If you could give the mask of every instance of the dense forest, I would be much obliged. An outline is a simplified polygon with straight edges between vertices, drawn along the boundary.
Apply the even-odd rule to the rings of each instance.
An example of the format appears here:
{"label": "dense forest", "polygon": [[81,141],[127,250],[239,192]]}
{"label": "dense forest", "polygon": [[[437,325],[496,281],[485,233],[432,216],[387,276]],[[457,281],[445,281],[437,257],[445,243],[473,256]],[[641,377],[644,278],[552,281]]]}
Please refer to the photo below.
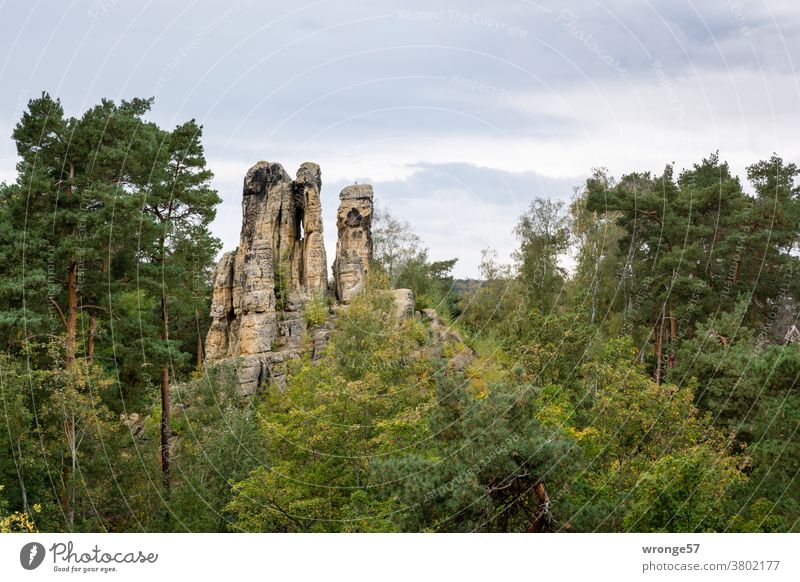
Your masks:
{"label": "dense forest", "polygon": [[[231,368],[205,366],[202,343],[209,328],[211,273],[221,246],[209,228],[220,200],[204,156],[201,126],[192,120],[167,130],[146,119],[153,100],[104,101],[76,118],[67,116],[58,100],[45,94],[31,101],[12,132],[18,154],[17,181],[0,186],[0,531],[511,532],[800,531],[800,334],[796,329],[800,292],[800,169],[776,156],[752,164],[740,179],[715,152],[684,171],[667,164],[661,174],[634,171],[618,178],[596,169],[568,203],[536,198],[509,228],[519,243],[508,265],[484,250],[478,280],[453,280],[455,259],[437,262],[410,226],[383,210],[374,222],[374,254],[367,287],[343,310],[326,296],[305,312],[309,329],[336,317],[324,355],[292,360],[285,386],[264,385],[256,396],[244,399],[235,391]],[[399,321],[386,289],[411,288],[417,312],[436,310],[436,324],[447,329],[449,342],[435,345],[430,317]],[[469,361],[452,357],[468,347]]]}

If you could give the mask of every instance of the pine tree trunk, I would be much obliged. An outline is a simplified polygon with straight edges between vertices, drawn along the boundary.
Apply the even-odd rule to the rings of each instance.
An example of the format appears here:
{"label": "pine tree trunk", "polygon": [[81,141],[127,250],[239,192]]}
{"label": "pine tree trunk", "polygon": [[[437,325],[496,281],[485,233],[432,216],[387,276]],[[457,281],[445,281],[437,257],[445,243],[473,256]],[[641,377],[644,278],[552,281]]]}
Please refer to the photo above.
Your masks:
{"label": "pine tree trunk", "polygon": [[76,356],[76,346],[78,307],[77,294],[77,262],[73,261],[67,270],[67,306],[65,322],[65,361],[67,369],[71,368],[75,362]]}
{"label": "pine tree trunk", "polygon": [[169,368],[165,365],[162,370],[161,381],[161,402],[162,406],[161,433],[161,456],[162,478],[165,492],[168,492],[170,488],[170,446],[169,440],[170,436],[170,405],[169,382]]}
{"label": "pine tree trunk", "polygon": [[93,363],[94,349],[94,342],[96,326],[96,315],[90,313],[89,318],[87,334],[87,346],[86,357],[87,363],[90,367]]}
{"label": "pine tree trunk", "polygon": [[[78,266],[77,261],[72,261],[67,269],[67,304],[66,315],[63,319],[65,330],[65,366],[67,370],[70,370],[75,362],[77,350],[77,328],[78,306],[77,296],[78,274]],[[67,197],[72,197],[72,183],[75,176],[75,169],[74,164],[70,161],[66,193]]]}
{"label": "pine tree trunk", "polygon": [[71,455],[71,473],[70,504],[70,508],[68,516],[70,530],[72,530],[74,523],[76,492],[76,481],[77,459],[77,441],[76,428],[74,416],[71,416],[70,421],[70,427],[72,432]]}
{"label": "pine tree trunk", "polygon": [[667,362],[668,369],[673,369],[676,363],[675,346],[677,338],[677,327],[676,320],[673,314],[673,309],[671,303],[669,307],[670,327],[670,351]]}
{"label": "pine tree trunk", "polygon": [[197,333],[197,369],[202,371],[203,365],[203,346],[202,337],[200,332],[199,321],[199,310],[197,307],[195,310]]}
{"label": "pine tree trunk", "polygon": [[[72,382],[75,370],[77,346],[77,321],[78,315],[77,284],[78,266],[74,260],[67,269],[67,308],[64,322],[65,326],[65,364],[68,382]],[[65,435],[70,452],[71,462],[71,471],[65,485],[67,489],[65,493],[65,513],[68,531],[72,531],[74,523],[75,487],[75,477],[77,461],[76,425],[74,415],[69,415],[65,420]]]}
{"label": "pine tree trunk", "polygon": [[543,481],[538,481],[533,488],[537,503],[537,508],[532,519],[528,524],[527,533],[550,531],[553,521],[553,517],[550,508],[551,502]]}
{"label": "pine tree trunk", "polygon": [[[164,491],[168,494],[170,489],[170,445],[169,441],[170,435],[170,391],[169,366],[166,362],[162,368],[161,381],[161,405],[162,410],[161,427],[161,462]],[[166,296],[162,296],[162,339],[168,343],[168,320],[167,301]]]}
{"label": "pine tree trunk", "polygon": [[69,476],[64,486],[68,489],[65,493],[65,512],[67,524],[67,530],[72,532],[74,524],[76,489],[76,482],[75,477],[77,466],[77,457],[76,422],[73,414],[70,414],[65,421],[65,431],[70,452],[71,464],[71,468]]}
{"label": "pine tree trunk", "polygon": [[19,461],[17,462],[18,480],[19,478],[21,496],[23,505],[23,511],[29,515],[31,513],[28,501],[27,491],[25,483],[25,479],[23,473],[22,462],[23,456],[19,437],[16,442]]}
{"label": "pine tree trunk", "polygon": [[664,308],[663,305],[659,320],[656,326],[657,330],[655,347],[656,363],[654,374],[654,379],[658,385],[662,383],[662,370],[663,348],[664,323],[665,317]]}

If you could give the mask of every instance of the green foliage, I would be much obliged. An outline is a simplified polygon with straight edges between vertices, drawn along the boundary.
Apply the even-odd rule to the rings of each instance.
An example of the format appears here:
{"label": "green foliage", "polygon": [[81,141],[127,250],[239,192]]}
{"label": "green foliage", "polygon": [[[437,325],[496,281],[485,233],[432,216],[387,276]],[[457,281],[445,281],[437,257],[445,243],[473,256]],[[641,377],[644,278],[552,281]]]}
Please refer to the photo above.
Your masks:
{"label": "green foliage", "polygon": [[404,531],[423,531],[428,530],[461,532],[524,531],[547,531],[557,527],[558,508],[551,509],[545,492],[562,486],[574,455],[573,441],[559,426],[542,424],[536,416],[541,393],[530,385],[503,384],[492,386],[485,398],[475,398],[467,393],[463,379],[439,374],[436,386],[436,405],[431,416],[430,429],[433,440],[431,449],[376,461],[380,473],[385,474],[389,492],[401,505],[396,517]]}
{"label": "green foliage", "polygon": [[274,284],[275,300],[275,309],[279,311],[285,308],[288,297],[288,292],[291,282],[290,263],[283,256],[273,261]]}
{"label": "green foliage", "polygon": [[[577,510],[572,519],[574,525],[582,529],[617,531],[623,528],[640,531],[631,525],[644,519],[639,513],[648,494],[639,490],[645,484],[662,483],[664,467],[659,464],[666,458],[667,468],[684,461],[712,458],[731,475],[726,485],[743,479],[738,460],[728,452],[729,444],[725,436],[712,428],[709,415],[703,415],[694,405],[694,393],[691,387],[680,389],[673,385],[659,384],[651,379],[642,368],[630,363],[635,351],[627,340],[611,340],[595,353],[581,368],[581,383],[589,389],[576,404],[576,435],[590,464],[588,470],[580,477],[588,482],[579,488],[590,496],[579,502],[580,494],[575,498]],[[725,516],[718,507],[715,515],[721,519]],[[716,493],[701,493],[713,497]]]}
{"label": "green foliage", "polygon": [[530,205],[529,209],[520,217],[514,230],[520,245],[513,257],[516,263],[517,277],[522,286],[527,306],[548,313],[553,309],[565,283],[566,273],[558,264],[558,257],[568,249],[570,239],[569,220],[563,203],[537,197]]}
{"label": "green foliage", "polygon": [[[46,508],[44,519],[35,516],[40,526],[55,528],[55,506],[47,474],[47,465],[40,452],[36,422],[30,405],[34,394],[33,374],[25,370],[21,363],[4,354],[0,354],[0,393],[4,426],[0,434],[0,488],[2,492],[0,499],[0,531],[29,530],[32,525],[32,514],[41,514],[43,504]],[[16,509],[7,514],[9,506]]]}
{"label": "green foliage", "polygon": [[[130,314],[126,300],[132,293],[142,293],[136,321],[114,330],[115,345],[136,346],[143,359],[158,366],[166,360],[180,367],[196,354],[198,313],[207,311],[208,278],[219,243],[207,231],[220,198],[209,185],[212,174],[206,167],[201,141],[202,129],[192,120],[167,131],[144,119],[153,100],[135,99],[117,104],[106,99],[79,117],[67,117],[58,101],[45,94],[32,100],[13,133],[20,159],[16,183],[0,188],[0,323],[4,347],[18,354],[29,339],[63,334],[68,345],[71,338],[82,352],[94,347],[93,357],[113,367],[120,362],[110,341],[116,307]],[[164,338],[161,299],[166,299],[169,328],[184,339],[170,342]],[[76,330],[70,330],[68,323],[73,309],[81,321]],[[72,268],[77,273],[75,286],[64,273]],[[77,293],[73,304],[67,291],[72,285]],[[131,383],[146,382],[146,377],[138,374]],[[132,374],[138,364],[125,367]]]}
{"label": "green foliage", "polygon": [[693,337],[683,342],[678,353],[678,364],[671,376],[677,381],[686,381],[694,377],[701,388],[697,401],[706,409],[713,410],[716,424],[729,427],[739,432],[746,428],[743,424],[759,397],[764,395],[764,384],[772,355],[781,350],[764,349],[758,348],[756,335],[743,323],[750,302],[748,297],[744,297],[737,303],[732,311],[723,313],[719,317],[697,324]]}
{"label": "green foliage", "polygon": [[759,400],[758,407],[750,426],[752,436],[748,452],[752,459],[751,487],[742,489],[739,497],[745,505],[759,505],[768,511],[761,511],[749,516],[750,531],[797,531],[800,526],[800,454],[800,397],[796,393],[796,385],[791,384],[780,394],[769,395]]}
{"label": "green foliage", "polygon": [[[131,406],[143,413],[152,400],[148,390],[166,367],[172,376],[194,369],[190,362],[198,353],[200,312],[207,313],[209,272],[219,244],[207,231],[220,197],[209,186],[212,174],[205,166],[200,127],[192,120],[167,131],[144,119],[153,103],[152,98],[117,102],[105,100],[76,117],[66,116],[58,100],[44,94],[30,101],[13,133],[19,157],[16,182],[0,188],[0,343],[10,357],[3,362],[4,401],[14,425],[3,445],[2,480],[14,506],[26,513],[34,498],[42,505],[36,521],[40,528],[90,531],[117,528],[131,508],[126,497],[118,494],[128,486],[119,459],[131,458],[115,415]],[[39,439],[36,451],[24,436],[26,430]],[[147,445],[146,458],[157,459],[158,449]]]}
{"label": "green foliage", "polygon": [[765,320],[770,302],[789,290],[797,293],[797,257],[790,251],[798,240],[797,222],[789,229],[787,220],[798,216],[800,204],[794,179],[799,171],[792,165],[785,166],[779,157],[750,167],[748,175],[756,191],[755,197],[746,194],[738,178],[732,175],[728,165],[713,154],[675,178],[673,166],[667,166],[661,176],[632,172],[615,183],[600,173],[587,180],[585,209],[612,218],[624,234],[618,241],[618,256],[624,260],[618,283],[622,293],[623,319],[638,342],[653,337],[654,358],[651,364],[659,381],[664,375],[663,368],[673,370],[680,341],[691,335],[695,325],[707,316],[730,310],[737,297],[747,293],[753,297],[748,309],[753,320]]}
{"label": "green foliage", "polygon": [[424,407],[429,397],[428,363],[412,357],[417,343],[411,335],[397,325],[391,299],[379,290],[368,290],[353,301],[341,315],[325,357],[314,364],[306,359],[291,368],[285,392],[273,391],[267,394],[260,408],[261,429],[270,455],[269,466],[260,467],[235,486],[233,499],[227,508],[236,518],[238,527],[246,531],[384,531],[393,528],[389,515],[390,503],[377,496],[381,477],[370,469],[372,459],[415,447],[424,433]]}
{"label": "green foliage", "polygon": [[626,530],[644,532],[711,532],[725,530],[727,517],[733,504],[730,498],[731,489],[744,478],[732,458],[723,456],[719,457],[712,448],[700,446],[660,457],[641,478],[635,490],[630,510],[625,516],[624,525]]}
{"label": "green foliage", "polygon": [[[36,531],[36,526],[33,517],[25,513],[17,512],[7,513],[7,509],[8,503],[2,496],[4,486],[0,485],[0,533],[10,533],[14,532],[21,533],[28,533]],[[37,512],[41,510],[38,507],[33,510]]]}
{"label": "green foliage", "polygon": [[[618,284],[624,268],[625,257],[617,251],[624,231],[616,222],[619,217],[618,213],[611,211],[601,213],[587,209],[589,192],[585,189],[577,193],[570,208],[572,221],[571,226],[572,235],[577,247],[577,263],[574,274],[567,283],[569,298],[575,310],[586,312],[590,323],[597,323],[606,329],[611,336],[623,335],[631,330],[624,330],[621,314],[622,298],[618,291]],[[592,180],[594,184],[601,185],[604,190],[611,188],[614,182],[603,170],[595,170]]]}
{"label": "green foliage", "polygon": [[307,302],[304,306],[304,316],[308,328],[312,328],[320,326],[327,322],[329,315],[329,307],[327,298],[323,297],[318,297]]}
{"label": "green foliage", "polygon": [[[113,382],[100,368],[80,362],[68,369],[26,370],[8,356],[0,356],[4,408],[9,417],[9,429],[0,443],[9,462],[0,464],[2,480],[16,506],[30,516],[35,505],[37,527],[46,530],[59,529],[92,531],[102,527],[97,509],[111,503],[114,493],[106,476],[108,470],[113,474],[113,450],[119,437],[119,426],[113,422],[113,415],[102,402],[101,394],[112,387]],[[50,356],[58,362],[59,350],[53,345]],[[55,484],[50,480],[54,474],[60,476]]]}
{"label": "green foliage", "polygon": [[524,283],[517,277],[510,266],[498,264],[496,251],[487,249],[482,252],[482,259],[480,267],[482,279],[481,283],[462,297],[460,303],[461,316],[459,320],[474,333],[488,336],[495,335],[499,338],[518,334],[525,323],[527,306],[519,297],[524,297]]}
{"label": "green foliage", "polygon": [[[193,119],[166,131],[147,119],[153,100],[104,101],[75,117],[66,115],[59,101],[45,94],[31,101],[12,132],[19,158],[15,183],[0,185],[0,400],[5,427],[0,433],[0,531],[259,531],[292,532],[438,531],[459,532],[610,531],[797,531],[800,520],[800,395],[800,349],[776,343],[797,319],[800,273],[800,169],[775,155],[746,168],[752,195],[715,153],[684,171],[632,172],[617,179],[597,169],[567,207],[559,202],[535,198],[513,228],[518,242],[510,264],[501,264],[495,251],[483,251],[480,281],[453,281],[454,260],[434,261],[409,224],[377,211],[373,231],[375,251],[367,288],[348,305],[332,308],[324,296],[305,303],[307,328],[337,322],[323,357],[288,359],[287,384],[248,400],[237,394],[233,366],[202,370],[202,334],[208,326],[209,278],[220,243],[208,231],[219,200],[202,148],[202,128]],[[445,333],[422,318],[398,322],[390,288],[411,288],[418,310],[435,307],[450,329]],[[291,275],[286,260],[274,263],[276,308],[287,306]],[[161,451],[162,380],[172,423]],[[160,462],[172,455],[172,474],[163,476]]]}
{"label": "green foliage", "polygon": [[451,273],[458,259],[430,261],[428,249],[422,246],[422,241],[413,231],[410,225],[393,217],[388,211],[379,209],[376,213],[372,228],[374,245],[373,262],[373,269],[385,274],[391,288],[409,288],[414,294],[416,311],[428,308],[434,309],[447,320],[458,313],[458,298],[453,291],[453,278]]}
{"label": "green foliage", "polygon": [[179,403],[179,413],[174,415],[173,430],[178,442],[174,470],[177,482],[173,487],[173,498],[168,508],[171,519],[181,530],[194,532],[235,531],[237,527],[225,508],[232,498],[232,485],[246,478],[251,471],[267,464],[267,451],[260,433],[255,403],[244,401],[235,393],[230,370],[218,369],[212,374],[203,376],[185,385],[175,386],[175,401]]}

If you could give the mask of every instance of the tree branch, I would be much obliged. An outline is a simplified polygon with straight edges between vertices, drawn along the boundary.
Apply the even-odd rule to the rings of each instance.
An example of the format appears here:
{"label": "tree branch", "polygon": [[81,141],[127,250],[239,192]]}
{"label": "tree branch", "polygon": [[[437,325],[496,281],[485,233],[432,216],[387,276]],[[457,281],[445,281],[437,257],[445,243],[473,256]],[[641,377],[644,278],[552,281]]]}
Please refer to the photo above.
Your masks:
{"label": "tree branch", "polygon": [[64,313],[56,301],[50,296],[48,299],[55,309],[63,325],[65,330],[67,329],[67,324]]}

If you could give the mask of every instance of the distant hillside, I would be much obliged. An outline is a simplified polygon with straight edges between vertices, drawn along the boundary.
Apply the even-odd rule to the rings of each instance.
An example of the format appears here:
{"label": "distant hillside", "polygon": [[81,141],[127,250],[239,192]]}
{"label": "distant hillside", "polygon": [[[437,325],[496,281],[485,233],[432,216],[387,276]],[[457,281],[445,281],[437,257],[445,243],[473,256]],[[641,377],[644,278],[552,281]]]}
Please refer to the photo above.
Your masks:
{"label": "distant hillside", "polygon": [[454,279],[451,289],[453,292],[459,295],[471,294],[477,291],[484,282],[483,280],[471,279]]}

